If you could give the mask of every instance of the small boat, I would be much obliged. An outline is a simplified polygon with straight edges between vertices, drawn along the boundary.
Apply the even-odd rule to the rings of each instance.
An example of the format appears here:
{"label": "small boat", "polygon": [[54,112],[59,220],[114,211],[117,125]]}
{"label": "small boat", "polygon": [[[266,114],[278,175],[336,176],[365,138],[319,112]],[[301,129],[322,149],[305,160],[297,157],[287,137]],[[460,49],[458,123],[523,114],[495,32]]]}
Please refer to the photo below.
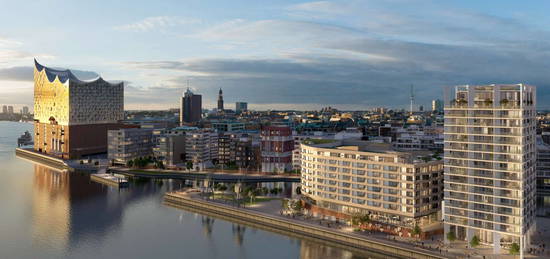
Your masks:
{"label": "small boat", "polygon": [[26,132],[17,139],[17,143],[18,147],[30,145],[33,145],[33,142],[31,134],[27,131],[24,131]]}

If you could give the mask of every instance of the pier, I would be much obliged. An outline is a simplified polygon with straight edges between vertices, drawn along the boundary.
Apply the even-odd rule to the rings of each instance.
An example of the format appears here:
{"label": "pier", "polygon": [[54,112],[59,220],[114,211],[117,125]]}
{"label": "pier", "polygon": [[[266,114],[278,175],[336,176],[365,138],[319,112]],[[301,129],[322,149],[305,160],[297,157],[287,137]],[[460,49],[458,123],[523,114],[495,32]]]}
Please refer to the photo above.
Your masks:
{"label": "pier", "polygon": [[121,188],[128,187],[128,182],[124,176],[110,175],[112,174],[103,173],[99,173],[97,174],[92,174],[91,173],[90,178],[92,181],[111,186]]}

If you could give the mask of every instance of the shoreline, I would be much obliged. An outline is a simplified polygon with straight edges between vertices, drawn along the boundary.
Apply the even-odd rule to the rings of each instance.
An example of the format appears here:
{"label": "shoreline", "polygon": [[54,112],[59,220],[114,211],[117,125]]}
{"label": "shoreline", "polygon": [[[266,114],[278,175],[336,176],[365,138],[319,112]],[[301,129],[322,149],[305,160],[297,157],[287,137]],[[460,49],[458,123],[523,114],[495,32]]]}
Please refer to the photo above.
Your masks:
{"label": "shoreline", "polygon": [[286,235],[297,236],[301,238],[305,237],[332,245],[337,244],[346,248],[352,248],[359,251],[372,253],[378,257],[374,258],[407,258],[430,259],[441,259],[449,257],[436,254],[418,249],[413,249],[390,244],[389,243],[371,239],[350,233],[350,234],[340,232],[306,223],[287,220],[263,213],[251,210],[233,207],[218,203],[201,200],[177,192],[165,193],[163,204],[174,207],[186,210],[188,209],[203,215],[209,214],[215,217],[221,217],[222,219],[247,225]]}

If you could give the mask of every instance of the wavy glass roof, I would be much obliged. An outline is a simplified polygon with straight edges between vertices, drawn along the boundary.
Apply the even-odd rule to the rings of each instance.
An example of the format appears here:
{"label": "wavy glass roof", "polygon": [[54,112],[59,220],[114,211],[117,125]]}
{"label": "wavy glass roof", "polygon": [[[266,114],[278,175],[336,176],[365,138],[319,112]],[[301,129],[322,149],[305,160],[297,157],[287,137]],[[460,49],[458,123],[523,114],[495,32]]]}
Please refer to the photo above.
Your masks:
{"label": "wavy glass roof", "polygon": [[35,58],[34,62],[35,64],[35,68],[36,68],[38,72],[42,72],[44,70],[47,77],[50,82],[53,82],[57,77],[61,83],[65,83],[69,80],[79,83],[91,83],[99,81],[102,81],[111,84],[119,84],[117,83],[111,83],[106,81],[99,76],[97,78],[89,80],[84,80],[80,79],[75,75],[73,74],[71,70],[67,69],[62,70],[58,69],[55,69],[44,66],[39,63],[38,63]]}

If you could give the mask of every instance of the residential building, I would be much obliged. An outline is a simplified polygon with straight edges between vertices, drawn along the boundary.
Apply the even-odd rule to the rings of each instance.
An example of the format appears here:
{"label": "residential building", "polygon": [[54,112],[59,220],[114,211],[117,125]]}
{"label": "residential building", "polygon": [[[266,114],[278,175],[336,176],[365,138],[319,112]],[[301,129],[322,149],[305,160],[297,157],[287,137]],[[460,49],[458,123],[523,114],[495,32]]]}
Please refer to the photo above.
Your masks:
{"label": "residential building", "polygon": [[14,107],[12,106],[8,106],[7,109],[7,114],[12,115],[14,114]]}
{"label": "residential building", "polygon": [[114,164],[125,164],[129,161],[138,158],[153,157],[153,145],[152,136],[153,129],[129,128],[128,129],[108,130],[108,160]]}
{"label": "residential building", "polygon": [[48,154],[67,159],[79,158],[85,155],[107,152],[107,130],[118,129],[125,126],[119,123],[123,118],[124,114],[123,105],[123,83],[108,83],[100,77],[94,80],[88,81],[79,80],[70,70],[53,69],[40,65],[35,59],[34,74],[34,149],[39,152]]}
{"label": "residential building", "polygon": [[186,161],[192,162],[194,169],[202,170],[213,166],[213,160],[218,158],[218,134],[214,130],[206,129],[197,129],[193,130],[189,130],[185,131],[185,155]]}
{"label": "residential building", "polygon": [[28,106],[24,106],[22,109],[22,114],[25,115],[29,114],[29,107]]}
{"label": "residential building", "polygon": [[537,173],[537,193],[550,193],[550,132],[542,132],[543,135],[537,136],[537,165],[536,169]]}
{"label": "residential building", "polygon": [[260,141],[257,141],[258,137],[250,134],[245,134],[240,137],[236,144],[235,150],[235,161],[238,168],[251,170],[254,171],[260,171],[261,164],[261,160]]}
{"label": "residential building", "polygon": [[262,167],[262,172],[286,172],[292,170],[292,151],[294,147],[291,129],[287,126],[266,126],[261,129],[261,145]]}
{"label": "residential building", "polygon": [[446,234],[452,231],[458,239],[469,241],[476,235],[482,244],[492,245],[496,254],[500,253],[500,248],[515,243],[524,248],[528,247],[530,234],[535,230],[536,148],[536,122],[535,118],[536,96],[536,87],[521,84],[515,85],[497,85],[461,86],[447,87],[445,93],[445,176],[444,225]]}
{"label": "residential building", "polygon": [[8,107],[5,105],[3,105],[2,108],[2,113],[4,114],[8,114]]}
{"label": "residential building", "polygon": [[302,165],[301,176],[302,193],[314,201],[308,206],[314,215],[320,214],[324,217],[328,216],[343,219],[349,219],[353,215],[368,215],[372,221],[386,225],[393,228],[392,232],[401,232],[400,227],[408,228],[408,232],[417,225],[421,227],[439,221],[438,213],[443,196],[443,162],[433,158],[431,151],[413,151],[399,152],[393,149],[391,145],[386,143],[377,143],[355,140],[342,140],[329,143],[315,144],[302,144]]}
{"label": "residential building", "polygon": [[186,123],[192,123],[199,122],[202,117],[202,96],[195,94],[188,88],[181,99],[180,114],[180,126],[182,126]]}
{"label": "residential building", "polygon": [[153,153],[156,158],[163,163],[166,167],[171,168],[178,167],[185,168],[186,157],[185,138],[186,138],[184,130],[153,130],[153,137],[152,141],[154,145],[153,148]]}
{"label": "residential building", "polygon": [[246,129],[246,127],[244,122],[234,121],[219,121],[217,122],[212,122],[212,128],[220,132],[225,132],[227,131],[232,132],[237,131],[241,131]]}
{"label": "residential building", "polygon": [[248,110],[247,106],[247,102],[236,102],[236,106],[235,110],[237,114],[239,114],[243,112],[247,112]]}

